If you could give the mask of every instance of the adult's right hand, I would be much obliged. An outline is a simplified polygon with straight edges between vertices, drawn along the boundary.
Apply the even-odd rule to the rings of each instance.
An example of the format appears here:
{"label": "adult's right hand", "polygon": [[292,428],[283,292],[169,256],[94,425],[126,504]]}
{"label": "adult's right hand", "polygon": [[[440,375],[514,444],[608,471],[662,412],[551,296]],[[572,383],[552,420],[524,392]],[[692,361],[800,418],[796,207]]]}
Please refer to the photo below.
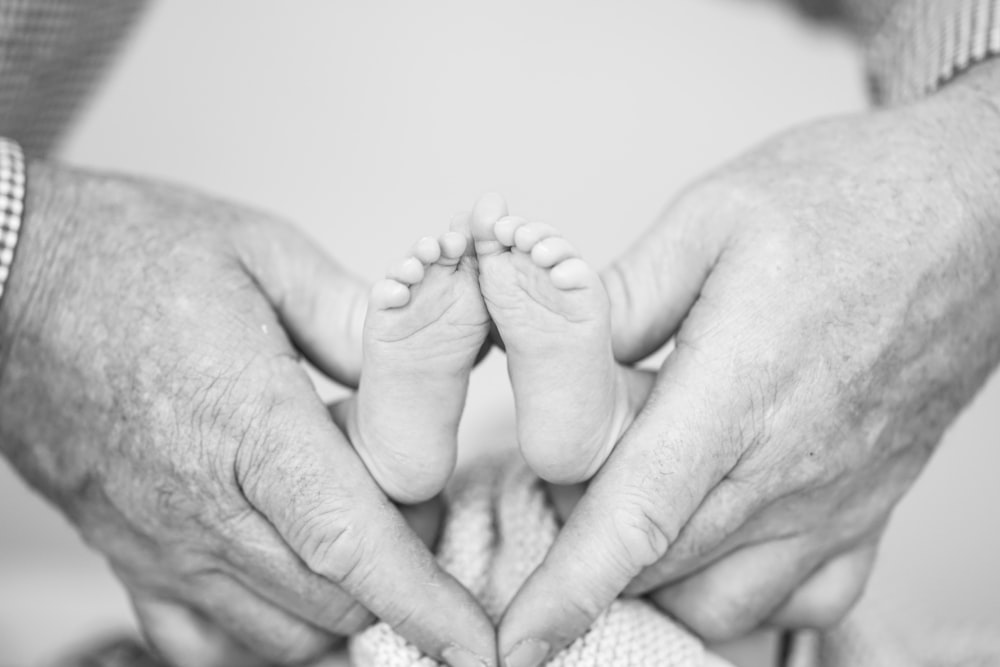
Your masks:
{"label": "adult's right hand", "polygon": [[0,313],[0,449],[29,482],[62,509],[90,544],[105,554],[130,593],[148,638],[170,663],[186,667],[304,661],[326,652],[338,636],[356,631],[376,615],[433,656],[458,665],[495,664],[494,628],[477,602],[457,581],[445,574],[397,508],[386,499],[329,416],[298,361],[299,350],[335,380],[354,382],[360,366],[359,330],[365,302],[362,287],[290,227],[268,217],[177,188],[31,164],[22,237]]}

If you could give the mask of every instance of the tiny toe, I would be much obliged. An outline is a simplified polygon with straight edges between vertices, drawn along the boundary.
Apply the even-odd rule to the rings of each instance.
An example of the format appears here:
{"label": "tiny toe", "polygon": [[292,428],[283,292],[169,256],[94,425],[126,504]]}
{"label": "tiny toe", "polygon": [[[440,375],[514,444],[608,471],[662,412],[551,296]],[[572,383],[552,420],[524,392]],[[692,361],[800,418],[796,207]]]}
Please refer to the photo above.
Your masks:
{"label": "tiny toe", "polygon": [[551,281],[557,288],[566,290],[583,288],[589,286],[594,279],[596,274],[590,266],[582,259],[574,257],[557,264],[550,272]]}
{"label": "tiny toe", "polygon": [[369,300],[369,309],[382,309],[399,308],[409,303],[410,291],[407,285],[392,279],[385,279],[376,283],[372,288]]}
{"label": "tiny toe", "polygon": [[549,237],[558,235],[558,231],[553,227],[545,223],[535,222],[530,222],[517,229],[514,235],[515,247],[523,252],[530,252],[533,246],[541,240]]}
{"label": "tiny toe", "polygon": [[441,250],[438,240],[433,237],[428,236],[420,239],[416,242],[412,251],[412,255],[426,265],[436,262],[440,258]]}
{"label": "tiny toe", "polygon": [[457,264],[458,262],[465,253],[468,246],[468,240],[466,236],[456,231],[450,231],[441,236],[439,242],[442,256],[439,262],[447,264]]}
{"label": "tiny toe", "polygon": [[535,244],[531,251],[531,258],[536,265],[543,268],[550,268],[566,260],[579,256],[574,246],[568,241],[562,237],[555,236],[544,239]]}
{"label": "tiny toe", "polygon": [[394,265],[387,271],[386,277],[407,285],[412,285],[421,281],[424,276],[424,266],[420,259],[416,257],[408,257]]}
{"label": "tiny toe", "polygon": [[475,205],[469,221],[472,235],[477,242],[495,242],[494,229],[496,221],[507,215],[507,205],[502,196],[496,193],[488,193],[481,196]]}
{"label": "tiny toe", "polygon": [[507,247],[514,247],[514,239],[517,229],[526,224],[527,220],[518,216],[506,216],[497,221],[494,230],[495,237],[501,244]]}

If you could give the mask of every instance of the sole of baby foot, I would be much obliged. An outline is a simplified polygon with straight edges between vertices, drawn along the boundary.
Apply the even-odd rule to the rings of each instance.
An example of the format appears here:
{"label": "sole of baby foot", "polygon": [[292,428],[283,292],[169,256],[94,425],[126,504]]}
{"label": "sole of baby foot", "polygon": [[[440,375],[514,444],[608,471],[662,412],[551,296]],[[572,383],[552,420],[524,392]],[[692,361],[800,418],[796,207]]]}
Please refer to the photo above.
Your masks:
{"label": "sole of baby foot", "polygon": [[458,427],[464,406],[470,373],[489,333],[489,318],[478,287],[476,262],[468,235],[452,230],[439,238],[425,237],[416,243],[410,255],[390,268],[385,279],[373,286],[363,333],[364,364],[348,430],[357,451],[387,495],[400,503],[417,503],[432,497],[442,490],[455,465]]}
{"label": "sole of baby foot", "polygon": [[585,481],[599,469],[630,419],[631,409],[625,371],[613,359],[609,300],[599,275],[579,256],[574,247],[551,226],[507,215],[505,205],[499,196],[487,195],[478,202],[471,223],[479,265],[480,287],[490,315],[505,346],[517,413],[518,435],[522,453],[537,474],[551,482],[564,484]]}

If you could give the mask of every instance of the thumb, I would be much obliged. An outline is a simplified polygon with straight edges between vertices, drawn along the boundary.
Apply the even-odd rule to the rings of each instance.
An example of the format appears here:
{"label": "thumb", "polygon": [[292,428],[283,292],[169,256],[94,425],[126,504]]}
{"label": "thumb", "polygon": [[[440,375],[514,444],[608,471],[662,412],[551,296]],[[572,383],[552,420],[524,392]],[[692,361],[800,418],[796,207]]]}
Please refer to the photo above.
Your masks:
{"label": "thumb", "polygon": [[362,330],[367,307],[368,285],[341,266],[321,250],[316,243],[290,224],[264,219],[240,228],[238,238],[233,239],[241,262],[271,303],[292,340],[302,353],[326,375],[343,384],[356,386],[361,370]]}
{"label": "thumb", "polygon": [[633,363],[655,352],[673,335],[697,298],[704,282],[720,251],[721,243],[720,225],[709,225],[711,213],[700,203],[704,197],[687,197],[681,199],[663,213],[658,221],[617,260],[601,273],[611,304],[613,348],[617,359],[624,363]]}
{"label": "thumb", "polygon": [[506,610],[499,629],[499,648],[507,666],[534,667],[581,635],[640,572],[663,559],[692,514],[729,467],[728,458],[709,443],[724,442],[719,436],[719,418],[709,398],[716,386],[712,383],[693,384],[689,378],[699,378],[704,365],[688,347],[671,354],[659,376],[659,386],[644,411],[630,427],[569,517],[541,565],[528,578]]}
{"label": "thumb", "polygon": [[[318,401],[290,400],[275,408],[274,423],[296,425],[275,442],[251,442],[235,468],[237,481],[248,502],[268,519],[281,537],[311,571],[334,584],[429,655],[455,666],[495,664],[495,628],[479,602],[458,580],[443,571],[426,546],[372,480],[356,452],[331,421],[325,408]],[[302,385],[301,397],[311,389]]]}

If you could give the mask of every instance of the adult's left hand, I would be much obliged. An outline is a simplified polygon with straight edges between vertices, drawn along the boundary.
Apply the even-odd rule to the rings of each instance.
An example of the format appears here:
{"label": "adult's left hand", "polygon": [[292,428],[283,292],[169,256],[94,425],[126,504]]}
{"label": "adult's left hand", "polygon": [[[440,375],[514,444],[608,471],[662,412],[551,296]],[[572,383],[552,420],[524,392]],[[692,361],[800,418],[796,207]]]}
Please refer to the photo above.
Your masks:
{"label": "adult's left hand", "polygon": [[987,378],[1000,354],[1000,63],[981,65],[932,97],[907,106],[816,123],[781,135],[688,190],[636,246],[605,275],[613,306],[616,351],[622,360],[640,359],[676,333],[676,349],[663,365],[651,399],[572,512],[550,553],[512,602],[499,628],[499,646],[510,667],[529,667],[580,635],[621,591],[646,595],[707,640],[735,638],[768,621],[783,626],[825,626],[840,620],[861,593],[891,510],[919,474],[947,426]]}

